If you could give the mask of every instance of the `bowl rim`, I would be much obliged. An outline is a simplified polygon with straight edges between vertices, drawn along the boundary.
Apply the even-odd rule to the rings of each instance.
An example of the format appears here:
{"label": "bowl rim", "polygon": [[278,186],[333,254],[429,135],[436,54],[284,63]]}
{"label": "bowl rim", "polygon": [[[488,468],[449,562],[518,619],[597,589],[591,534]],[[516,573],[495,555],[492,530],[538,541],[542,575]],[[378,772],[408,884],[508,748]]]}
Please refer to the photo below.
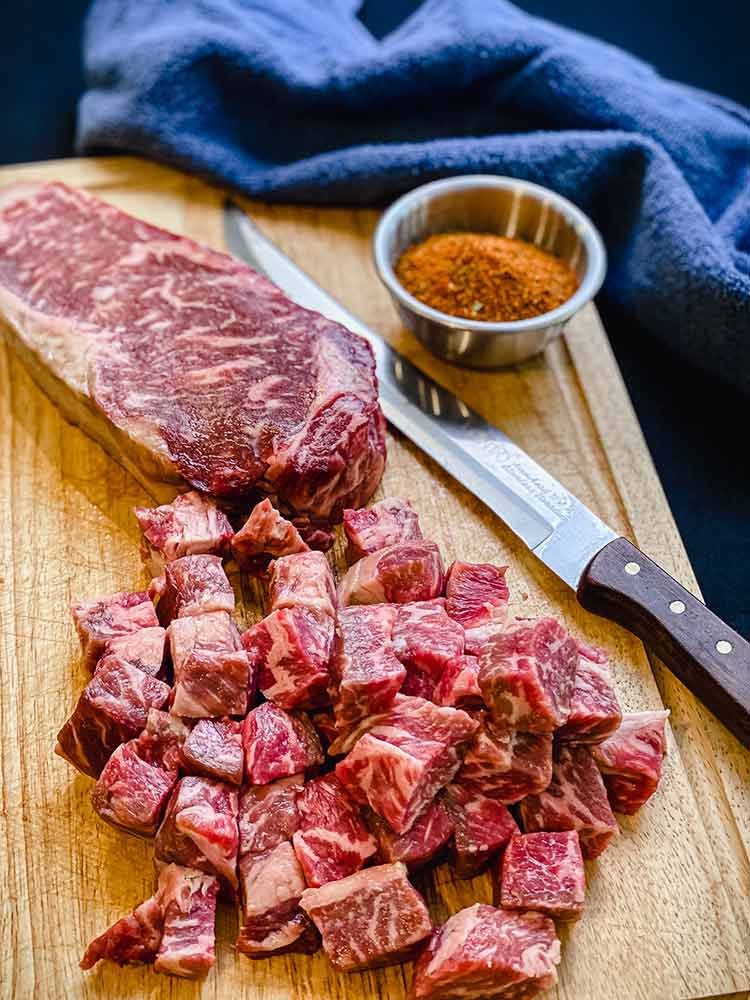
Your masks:
{"label": "bowl rim", "polygon": [[[533,330],[567,321],[596,295],[603,283],[607,266],[606,250],[600,233],[588,216],[571,201],[554,191],[536,183],[505,175],[483,174],[472,174],[447,177],[420,185],[396,199],[379,218],[372,239],[373,255],[377,273],[392,295],[413,312],[427,319],[458,331],[463,330],[499,334]],[[490,188],[519,191],[540,200],[547,200],[570,219],[586,248],[588,261],[582,281],[572,296],[553,310],[528,318],[512,321],[487,321],[466,319],[448,314],[428,306],[409,293],[397,278],[393,267],[385,254],[385,240],[398,219],[406,214],[427,195],[431,197],[445,191],[460,191],[468,188]]]}

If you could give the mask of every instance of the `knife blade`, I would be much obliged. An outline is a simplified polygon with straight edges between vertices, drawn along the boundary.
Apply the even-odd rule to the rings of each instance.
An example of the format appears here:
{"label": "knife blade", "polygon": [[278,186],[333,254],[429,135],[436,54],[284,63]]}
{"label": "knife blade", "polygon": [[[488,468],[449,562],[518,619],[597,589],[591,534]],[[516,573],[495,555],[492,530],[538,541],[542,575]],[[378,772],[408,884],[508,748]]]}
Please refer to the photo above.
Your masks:
{"label": "knife blade", "polygon": [[227,200],[224,213],[225,241],[230,252],[268,277],[295,302],[347,327],[368,341],[375,355],[381,404],[386,419],[489,507],[558,577],[575,590],[583,607],[620,623],[641,638],[743,743],[750,744],[750,645],[627,540],[619,536],[495,426],[400,355],[378,335],[336,301],[265,236],[236,204]]}

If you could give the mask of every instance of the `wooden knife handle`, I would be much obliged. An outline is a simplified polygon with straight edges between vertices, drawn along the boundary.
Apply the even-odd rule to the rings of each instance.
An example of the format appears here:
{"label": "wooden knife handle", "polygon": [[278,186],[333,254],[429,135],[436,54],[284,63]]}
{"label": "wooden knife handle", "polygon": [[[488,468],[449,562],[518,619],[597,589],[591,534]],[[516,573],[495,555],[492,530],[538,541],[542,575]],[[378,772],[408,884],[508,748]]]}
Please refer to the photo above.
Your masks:
{"label": "wooden knife handle", "polygon": [[586,609],[618,623],[639,637],[745,746],[750,746],[750,644],[625,538],[618,538],[608,544],[594,558],[585,572],[578,587],[578,600]]}

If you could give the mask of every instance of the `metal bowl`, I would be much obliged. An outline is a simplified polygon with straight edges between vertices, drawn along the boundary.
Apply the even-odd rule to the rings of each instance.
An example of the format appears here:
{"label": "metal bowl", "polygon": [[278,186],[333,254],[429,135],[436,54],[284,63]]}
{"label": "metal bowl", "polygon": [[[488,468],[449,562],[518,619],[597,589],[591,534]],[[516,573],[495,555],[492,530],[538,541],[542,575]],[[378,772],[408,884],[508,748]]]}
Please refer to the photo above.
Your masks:
{"label": "metal bowl", "polygon": [[[448,361],[470,368],[495,369],[521,362],[541,352],[560,333],[567,321],[597,294],[606,272],[606,253],[600,235],[586,215],[565,198],[541,186],[514,178],[489,175],[467,175],[441,180],[418,187],[395,201],[380,219],[372,241],[377,272],[390,293],[403,322],[431,352]],[[394,266],[404,250],[432,234],[449,231],[487,232],[524,239],[568,261],[578,276],[579,286],[575,293],[558,308],[535,317],[511,322],[485,322],[452,316],[425,305],[405,290],[395,275]]]}

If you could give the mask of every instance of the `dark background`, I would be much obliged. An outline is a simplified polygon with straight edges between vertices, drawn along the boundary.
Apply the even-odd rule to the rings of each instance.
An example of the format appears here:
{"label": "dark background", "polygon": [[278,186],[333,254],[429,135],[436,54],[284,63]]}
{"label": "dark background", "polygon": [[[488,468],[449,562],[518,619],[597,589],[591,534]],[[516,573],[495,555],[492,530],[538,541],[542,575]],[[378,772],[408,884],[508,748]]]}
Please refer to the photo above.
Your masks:
{"label": "dark background", "polygon": [[[649,445],[707,603],[740,632],[750,636],[750,517],[750,459],[748,401],[730,388],[681,363],[639,329],[623,321],[604,296],[597,301]],[[632,0],[628,4],[607,5],[598,0],[519,0],[523,9],[620,45],[654,64],[663,74],[750,104],[750,67],[747,40],[750,35],[750,4],[738,0]],[[0,163],[24,162],[72,155],[76,101],[84,86],[80,58],[80,31],[88,0],[24,0],[5,20],[0,41],[0,92],[3,106],[0,121]],[[361,19],[379,38],[394,28],[419,5],[419,0],[365,0]]]}

